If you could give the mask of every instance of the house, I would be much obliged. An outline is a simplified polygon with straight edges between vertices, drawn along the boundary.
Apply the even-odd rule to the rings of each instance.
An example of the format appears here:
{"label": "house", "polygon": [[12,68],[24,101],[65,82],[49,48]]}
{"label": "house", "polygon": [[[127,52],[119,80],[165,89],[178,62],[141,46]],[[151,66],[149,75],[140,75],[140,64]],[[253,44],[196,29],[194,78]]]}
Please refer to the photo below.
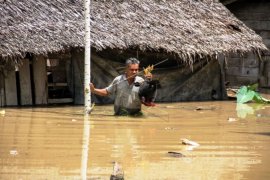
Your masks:
{"label": "house", "polygon": [[[259,82],[259,86],[264,89],[270,91],[270,55],[269,51],[264,51],[259,57],[258,54],[247,53],[240,57],[236,55],[232,56],[228,58],[228,66],[226,72],[226,80],[230,82],[230,86],[237,86],[253,84]],[[269,50],[270,47],[270,16],[269,12],[270,6],[270,2],[266,0],[223,0],[222,3],[240,20],[262,37],[264,43]]]}
{"label": "house", "polygon": [[[160,79],[162,87],[158,92],[157,101],[177,101],[198,100],[225,99],[223,63],[225,57],[229,54],[236,54],[250,52],[259,54],[267,49],[263,43],[262,38],[240,21],[222,4],[214,0],[205,0],[201,1],[193,0],[165,1],[147,0],[133,0],[131,1],[91,1],[91,13],[92,81],[99,87],[103,87],[109,84],[113,77],[123,72],[123,62],[127,57],[134,56],[140,59],[143,67],[152,64],[156,64],[167,58],[170,59],[159,66],[155,66],[155,76]],[[0,62],[1,66],[0,82],[1,106],[34,105],[42,105],[58,103],[66,103],[83,104],[84,94],[83,76],[84,56],[83,52],[84,42],[84,9],[82,0],[53,0],[49,1],[33,0],[14,1],[8,0],[0,2]],[[102,98],[94,96],[94,101],[103,103],[112,102],[111,98]]]}

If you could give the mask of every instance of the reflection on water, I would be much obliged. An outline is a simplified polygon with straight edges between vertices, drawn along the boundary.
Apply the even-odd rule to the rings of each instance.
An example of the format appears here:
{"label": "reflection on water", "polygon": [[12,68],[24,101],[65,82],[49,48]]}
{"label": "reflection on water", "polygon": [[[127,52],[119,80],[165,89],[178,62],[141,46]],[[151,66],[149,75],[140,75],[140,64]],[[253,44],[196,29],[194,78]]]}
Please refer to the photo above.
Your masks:
{"label": "reflection on water", "polygon": [[84,114],[84,119],[83,132],[82,151],[81,168],[81,176],[82,180],[86,180],[87,178],[88,156],[89,148],[90,132],[90,115],[86,114],[85,116]]}
{"label": "reflection on water", "polygon": [[245,117],[249,114],[253,115],[254,113],[254,108],[246,104],[237,103],[236,109],[237,113],[237,116],[240,118],[247,118]]}
{"label": "reflection on water", "polygon": [[[234,102],[202,102],[159,104],[155,107],[143,107],[144,116],[138,118],[132,117],[119,117],[113,116],[113,106],[96,106],[90,118],[85,120],[83,114],[84,107],[27,108],[10,108],[2,109],[0,114],[0,179],[108,179],[112,173],[114,161],[121,165],[125,179],[240,179],[244,178],[251,179],[269,179],[270,158],[268,153],[270,149],[270,107],[265,105],[259,107],[251,104],[239,106]],[[182,144],[181,139],[185,138],[197,142],[201,146],[193,147]],[[227,119],[236,119],[231,122]]]}
{"label": "reflection on water", "polygon": [[[254,115],[255,112],[265,109],[270,107],[270,105],[262,104],[255,104],[257,103],[249,104],[245,104],[237,103],[236,107],[237,115],[240,118],[245,118],[249,115]],[[258,113],[257,112],[257,116],[262,116],[262,114]],[[266,116],[268,116],[267,113]]]}

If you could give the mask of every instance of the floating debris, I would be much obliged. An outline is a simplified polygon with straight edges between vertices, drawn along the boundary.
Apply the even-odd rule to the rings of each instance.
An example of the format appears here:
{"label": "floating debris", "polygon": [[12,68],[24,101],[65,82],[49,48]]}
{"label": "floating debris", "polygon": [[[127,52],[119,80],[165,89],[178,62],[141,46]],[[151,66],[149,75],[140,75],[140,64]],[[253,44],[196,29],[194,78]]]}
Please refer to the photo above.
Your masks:
{"label": "floating debris", "polygon": [[183,154],[178,152],[169,151],[168,154],[173,157],[179,157],[177,158],[183,157],[187,157]]}
{"label": "floating debris", "polygon": [[163,129],[168,130],[175,130],[175,128],[171,127],[166,127]]}
{"label": "floating debris", "polygon": [[180,139],[182,140],[182,144],[186,145],[195,146],[199,146],[201,145],[197,143],[197,142],[186,139]]}
{"label": "floating debris", "polygon": [[208,107],[198,106],[194,109],[197,111],[204,110],[214,110],[217,108],[215,107]]}
{"label": "floating debris", "polygon": [[4,110],[0,110],[0,114],[1,116],[5,116],[5,110],[3,109]]}
{"label": "floating debris", "polygon": [[124,174],[121,166],[116,162],[114,162],[113,171],[113,172],[110,177],[110,180],[124,180]]}
{"label": "floating debris", "polygon": [[203,107],[197,107],[194,109],[198,111],[199,110],[203,110]]}
{"label": "floating debris", "polygon": [[228,122],[233,122],[237,121],[236,118],[229,117],[228,120]]}
{"label": "floating debris", "polygon": [[18,156],[18,151],[16,150],[10,150],[10,155],[16,156],[17,154]]}
{"label": "floating debris", "polygon": [[171,106],[167,105],[169,106],[165,106],[165,108],[173,109],[177,109],[176,108],[175,106]]}
{"label": "floating debris", "polygon": [[236,99],[236,95],[238,90],[240,89],[238,88],[239,89],[227,88],[226,90],[228,98],[232,99]]}

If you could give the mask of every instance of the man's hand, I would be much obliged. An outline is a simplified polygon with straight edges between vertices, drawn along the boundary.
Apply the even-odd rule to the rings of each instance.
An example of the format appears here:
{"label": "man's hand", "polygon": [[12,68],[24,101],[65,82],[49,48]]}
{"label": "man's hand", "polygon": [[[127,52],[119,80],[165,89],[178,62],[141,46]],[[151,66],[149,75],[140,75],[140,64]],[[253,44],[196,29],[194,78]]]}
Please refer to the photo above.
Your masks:
{"label": "man's hand", "polygon": [[107,88],[101,89],[96,88],[98,89],[96,89],[94,85],[95,84],[90,83],[89,85],[91,93],[102,96],[107,96],[108,94],[107,90],[105,89]]}
{"label": "man's hand", "polygon": [[142,97],[141,99],[141,103],[145,105],[146,106],[152,106],[152,107],[156,105],[152,102],[153,101],[148,102],[147,103],[145,97]]}
{"label": "man's hand", "polygon": [[151,80],[153,76],[152,73],[148,73],[143,76],[147,79],[150,79]]}
{"label": "man's hand", "polygon": [[89,84],[91,92],[92,93],[96,92],[95,91],[95,86],[91,83]]}

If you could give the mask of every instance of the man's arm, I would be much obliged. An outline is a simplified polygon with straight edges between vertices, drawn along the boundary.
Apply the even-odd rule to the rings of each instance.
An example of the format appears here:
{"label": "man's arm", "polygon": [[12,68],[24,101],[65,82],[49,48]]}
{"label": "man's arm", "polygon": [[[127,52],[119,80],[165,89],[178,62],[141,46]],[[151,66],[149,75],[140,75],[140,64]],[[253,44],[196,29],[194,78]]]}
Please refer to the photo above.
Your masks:
{"label": "man's arm", "polygon": [[107,90],[105,88],[103,89],[96,89],[92,83],[90,83],[90,87],[91,93],[96,94],[102,96],[107,96],[109,94]]}

